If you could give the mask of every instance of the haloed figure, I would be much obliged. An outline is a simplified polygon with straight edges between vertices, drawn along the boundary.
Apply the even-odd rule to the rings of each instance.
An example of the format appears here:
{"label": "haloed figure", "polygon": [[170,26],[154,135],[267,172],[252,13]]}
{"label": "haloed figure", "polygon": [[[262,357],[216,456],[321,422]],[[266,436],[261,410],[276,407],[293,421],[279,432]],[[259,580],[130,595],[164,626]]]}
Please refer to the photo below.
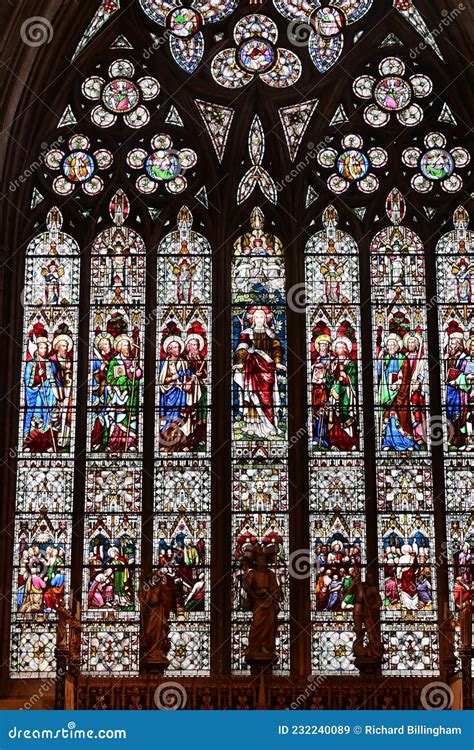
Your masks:
{"label": "haloed figure", "polygon": [[277,379],[277,370],[287,369],[282,363],[283,353],[282,345],[270,325],[273,315],[267,307],[251,307],[246,315],[250,325],[242,331],[234,357],[234,379],[239,390],[239,399],[243,415],[245,432],[256,437],[265,438],[278,435],[280,431],[278,425],[278,413],[281,402]]}

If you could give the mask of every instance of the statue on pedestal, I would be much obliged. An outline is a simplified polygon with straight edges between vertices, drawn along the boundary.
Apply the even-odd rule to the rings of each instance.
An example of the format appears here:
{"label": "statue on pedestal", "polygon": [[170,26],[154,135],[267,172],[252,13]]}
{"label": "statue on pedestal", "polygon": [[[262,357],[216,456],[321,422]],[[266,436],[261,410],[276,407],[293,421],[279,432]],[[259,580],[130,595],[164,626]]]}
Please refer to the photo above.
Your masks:
{"label": "statue on pedestal", "polygon": [[353,649],[356,666],[363,672],[371,674],[377,673],[380,669],[383,653],[383,645],[381,639],[380,614],[382,602],[376,580],[372,573],[368,572],[366,576],[366,581],[362,581],[359,573],[355,576],[354,580],[347,590],[346,594],[354,594],[354,607],[353,614],[355,638]]}
{"label": "statue on pedestal", "polygon": [[81,612],[80,603],[74,600],[71,595],[71,607],[67,608],[60,605],[56,608],[58,618],[58,622],[56,634],[56,648],[62,653],[67,656],[68,661],[78,661],[80,657],[81,635]]}
{"label": "statue on pedestal", "polygon": [[71,592],[70,603],[70,609],[59,604],[56,608],[58,620],[56,635],[56,674],[55,697],[55,709],[70,710],[75,709],[77,683],[80,667],[81,637],[81,610],[80,603],[74,600]]}
{"label": "statue on pedestal", "polygon": [[168,636],[170,630],[169,617],[172,612],[176,614],[176,589],[173,579],[167,573],[156,572],[151,575],[143,576],[140,587],[141,615],[142,624],[141,633],[141,642],[142,664],[150,671],[163,671],[169,665],[168,654],[171,647],[171,642]]}
{"label": "statue on pedestal", "polygon": [[245,652],[245,660],[252,667],[266,668],[277,661],[276,645],[277,625],[277,619],[280,608],[280,602],[282,598],[281,590],[274,571],[269,568],[267,554],[260,549],[255,554],[255,567],[249,569],[244,578],[244,587],[247,594],[246,609],[252,611],[253,617],[248,639],[248,645]]}

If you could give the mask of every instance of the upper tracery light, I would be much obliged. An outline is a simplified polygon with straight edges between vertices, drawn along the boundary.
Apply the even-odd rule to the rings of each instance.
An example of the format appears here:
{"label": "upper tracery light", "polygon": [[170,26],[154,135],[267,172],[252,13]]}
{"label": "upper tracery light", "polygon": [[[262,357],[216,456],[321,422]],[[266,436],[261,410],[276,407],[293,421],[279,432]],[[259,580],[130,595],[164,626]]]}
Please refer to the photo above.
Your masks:
{"label": "upper tracery light", "polygon": [[180,0],[140,0],[140,4],[144,12],[157,24],[166,28],[171,54],[179,66],[188,73],[192,73],[200,63],[204,53],[204,37],[201,29],[206,25],[219,22],[232,13],[238,7],[238,0],[193,0],[190,7],[184,7]]}
{"label": "upper tracery light", "polygon": [[211,71],[215,81],[222,86],[233,89],[245,86],[257,76],[268,85],[277,88],[285,88],[294,84],[299,78],[301,74],[301,64],[298,57],[290,50],[275,47],[278,37],[277,25],[267,16],[259,14],[253,14],[244,17],[238,21],[234,28],[234,39],[237,47],[225,49],[216,54],[212,62]]}

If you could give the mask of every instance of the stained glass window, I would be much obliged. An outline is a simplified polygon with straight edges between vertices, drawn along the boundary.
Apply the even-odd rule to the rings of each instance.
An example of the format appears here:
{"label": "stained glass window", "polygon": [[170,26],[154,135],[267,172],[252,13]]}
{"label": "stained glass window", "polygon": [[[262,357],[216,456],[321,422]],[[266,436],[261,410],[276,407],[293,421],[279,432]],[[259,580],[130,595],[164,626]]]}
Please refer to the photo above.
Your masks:
{"label": "stained glass window", "polygon": [[305,247],[307,308],[306,317],[308,349],[308,406],[310,489],[310,517],[312,644],[312,660],[314,673],[349,672],[354,670],[352,651],[353,634],[348,626],[352,619],[354,595],[348,591],[357,574],[363,572],[366,561],[365,522],[365,497],[363,455],[363,428],[361,390],[360,302],[358,248],[352,237],[338,228],[338,214],[332,205],[323,212],[323,229],[312,236]]}
{"label": "stained glass window", "polygon": [[81,54],[84,49],[100,30],[110,19],[116,12],[120,10],[121,5],[120,0],[101,0],[100,6],[94,15],[91,21],[84,32],[72,58],[73,61]]}
{"label": "stained glass window", "polygon": [[57,608],[68,604],[70,587],[71,546],[77,377],[77,337],[80,265],[78,244],[62,230],[63,218],[58,209],[54,207],[47,216],[46,230],[35,237],[27,248],[23,298],[24,321],[17,501],[14,534],[14,558],[12,596],[12,626],[11,677],[44,676],[55,673]]}
{"label": "stained glass window", "polygon": [[234,115],[234,111],[232,108],[204,101],[199,99],[195,99],[195,104],[202,118],[220,163],[223,158],[228,137]]}
{"label": "stained glass window", "polygon": [[365,74],[355,79],[353,86],[354,92],[358,98],[369,101],[368,105],[364,110],[363,116],[366,123],[374,127],[383,127],[388,124],[393,114],[401,124],[412,127],[420,123],[423,118],[423,110],[416,100],[425,98],[432,92],[433,84],[429,77],[420,73],[409,75],[406,71],[405,63],[397,57],[388,57],[381,61],[377,70],[377,77]]}
{"label": "stained glass window", "polygon": [[474,451],[474,338],[472,332],[473,303],[472,270],[474,247],[474,237],[469,228],[469,216],[462,206],[455,210],[453,220],[454,228],[442,236],[436,247],[438,294],[437,298],[440,342],[440,360],[444,425],[438,424],[438,437],[442,439],[445,465],[447,558],[449,581],[449,605],[457,620],[460,608],[470,600],[472,585],[472,552],[474,541],[474,483],[472,471],[472,455]]}
{"label": "stained glass window", "polygon": [[234,25],[233,36],[236,47],[224,49],[217,53],[213,59],[211,67],[211,72],[215,82],[224,88],[235,89],[245,86],[258,78],[269,86],[277,88],[286,88],[295,84],[301,76],[302,68],[300,60],[294,52],[283,47],[277,47],[278,32],[276,23],[267,16],[259,14],[252,14],[242,18]]}
{"label": "stained glass window", "polygon": [[289,592],[287,571],[288,547],[287,407],[285,274],[284,250],[280,239],[264,230],[264,214],[256,207],[251,214],[251,228],[237,240],[234,246],[232,269],[232,349],[233,353],[232,402],[232,554],[233,561],[232,624],[232,670],[237,673],[248,670],[245,658],[251,616],[249,599],[245,586],[245,575],[255,566],[258,552],[263,551],[280,587],[277,642],[278,661],[277,672],[287,672],[289,668]]}
{"label": "stained glass window", "polygon": [[93,109],[90,116],[93,123],[99,127],[106,128],[113,126],[121,115],[128,128],[140,128],[147,124],[150,118],[150,112],[149,108],[160,92],[160,86],[156,78],[149,76],[142,77],[135,81],[135,66],[128,59],[117,59],[109,66],[106,79],[96,75],[86,78],[82,86],[82,92],[87,101],[99,102]]}
{"label": "stained glass window", "polygon": [[[279,115],[283,130],[290,158],[293,162],[296,157],[300,145],[318,103],[318,99],[314,99],[279,109]],[[308,144],[309,148],[312,145]]]}
{"label": "stained glass window", "polygon": [[345,192],[354,184],[362,192],[367,194],[375,192],[379,185],[379,179],[373,171],[385,166],[388,159],[387,152],[378,146],[363,150],[364,141],[360,135],[352,133],[344,136],[341,140],[341,147],[337,150],[333,148],[328,148],[318,151],[318,162],[322,167],[336,170],[327,178],[327,183],[330,190],[337,194]]}
{"label": "stained glass window", "polygon": [[193,229],[193,216],[186,206],[178,212],[176,229],[164,237],[158,248],[157,291],[157,345],[155,478],[153,564],[172,600],[169,662],[168,673],[207,674],[210,667],[210,590],[211,452],[210,437],[212,317],[211,248],[206,238]]}
{"label": "stained glass window", "polygon": [[354,23],[364,16],[371,8],[372,0],[356,0],[349,4],[341,0],[334,0],[331,5],[321,7],[320,3],[308,2],[295,2],[295,0],[274,0],[275,7],[282,16],[290,21],[288,34],[291,41],[300,46],[303,38],[307,42],[308,50],[312,63],[320,73],[324,73],[334,66],[342,53],[344,42],[344,29],[349,25]]}
{"label": "stained glass window", "polygon": [[130,203],[121,189],[113,197],[109,207],[112,226],[99,233],[90,251],[91,279],[90,295],[88,415],[86,477],[86,508],[84,530],[82,636],[83,670],[92,674],[133,673],[138,671],[139,617],[138,582],[140,575],[141,541],[143,425],[143,378],[145,310],[146,248],[139,234],[126,226]]}
{"label": "stained glass window", "polygon": [[199,65],[205,52],[203,29],[204,25],[217,23],[233,13],[238,4],[237,0],[216,0],[210,3],[205,0],[194,0],[191,8],[183,6],[180,0],[167,1],[159,0],[140,0],[140,5],[148,17],[161,27],[165,27],[171,54],[175,62],[187,73],[192,73]]}
{"label": "stained glass window", "polygon": [[435,674],[439,666],[438,650],[437,605],[431,451],[429,428],[429,384],[427,356],[426,299],[424,246],[418,235],[402,224],[405,214],[405,199],[395,188],[387,198],[387,214],[391,224],[375,235],[370,246],[372,304],[376,439],[376,465],[378,489],[378,524],[380,579],[382,598],[382,638],[385,650],[384,673]]}
{"label": "stained glass window", "polygon": [[[37,224],[28,228],[23,305],[21,388],[15,507],[10,670],[13,677],[54,675],[58,609],[81,596],[82,625],[81,670],[91,677],[138,675],[144,656],[141,598],[149,576],[170,594],[169,675],[208,675],[221,658],[223,671],[247,675],[252,603],[245,582],[262,552],[276,582],[278,674],[290,674],[290,623],[294,611],[307,619],[292,624],[300,667],[323,675],[358,675],[353,655],[354,580],[367,580],[369,564],[380,573],[384,675],[430,677],[442,669],[438,629],[450,607],[456,617],[472,592],[474,330],[472,324],[472,271],[474,240],[462,205],[435,248],[434,231],[445,225],[441,197],[450,203],[469,186],[471,158],[459,129],[462,118],[443,83],[449,104],[436,98],[444,44],[410,0],[394,0],[388,18],[398,21],[397,33],[381,33],[369,55],[369,21],[380,10],[372,0],[333,0],[327,7],[314,0],[274,0],[261,12],[241,11],[237,0],[136,0],[98,0],[72,56],[82,75],[66,96],[51,92],[57,141],[44,130],[44,150],[26,201]],[[233,350],[225,364],[231,421],[217,427],[230,453],[217,455],[211,437],[212,339],[216,351]],[[305,537],[311,560],[308,589],[289,579],[299,577],[289,540]],[[231,640],[211,666],[211,636],[221,625],[212,605],[220,599],[228,609],[222,630]],[[354,66],[344,94],[327,86],[350,49]],[[64,201],[74,236],[91,239],[81,269],[79,244],[64,231],[56,200]],[[217,515],[215,498],[225,455],[231,456],[230,479]],[[294,309],[285,288],[291,277],[306,294],[303,312]],[[309,439],[295,443],[288,428],[303,416]],[[406,221],[402,189],[411,190],[412,218]],[[231,284],[213,292],[211,280],[230,274]],[[398,185],[388,196],[385,219],[380,207],[394,174]],[[287,374],[287,323],[295,341]],[[310,233],[300,234],[302,212],[311,213]],[[417,34],[416,60],[403,46]],[[231,543],[230,567],[216,554]],[[437,296],[426,298],[436,265]],[[290,603],[290,584],[307,599]],[[438,384],[435,340],[439,340],[441,393]],[[224,540],[211,540],[211,521]],[[353,48],[362,37],[360,65]],[[196,218],[204,207],[207,225]],[[449,581],[449,602],[441,597]]]}
{"label": "stained glass window", "polygon": [[251,196],[255,188],[259,188],[263,195],[272,203],[277,203],[278,192],[274,181],[268,172],[262,165],[265,152],[265,137],[262,125],[259,117],[256,114],[251,123],[248,138],[248,150],[252,166],[246,171],[239,183],[237,190],[237,204],[241,204]]}

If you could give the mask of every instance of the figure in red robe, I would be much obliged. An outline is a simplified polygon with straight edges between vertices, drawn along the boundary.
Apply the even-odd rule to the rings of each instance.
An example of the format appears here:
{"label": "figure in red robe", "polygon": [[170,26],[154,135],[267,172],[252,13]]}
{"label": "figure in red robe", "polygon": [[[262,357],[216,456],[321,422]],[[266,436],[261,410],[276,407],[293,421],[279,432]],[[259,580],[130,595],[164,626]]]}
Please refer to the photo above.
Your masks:
{"label": "figure in red robe", "polygon": [[239,401],[243,416],[245,433],[260,438],[266,438],[280,434],[278,419],[278,408],[281,403],[277,380],[277,370],[286,370],[282,363],[283,349],[275,333],[269,326],[273,314],[267,307],[251,307],[248,311],[247,316],[250,326],[242,331],[234,357],[234,378],[239,390]]}

